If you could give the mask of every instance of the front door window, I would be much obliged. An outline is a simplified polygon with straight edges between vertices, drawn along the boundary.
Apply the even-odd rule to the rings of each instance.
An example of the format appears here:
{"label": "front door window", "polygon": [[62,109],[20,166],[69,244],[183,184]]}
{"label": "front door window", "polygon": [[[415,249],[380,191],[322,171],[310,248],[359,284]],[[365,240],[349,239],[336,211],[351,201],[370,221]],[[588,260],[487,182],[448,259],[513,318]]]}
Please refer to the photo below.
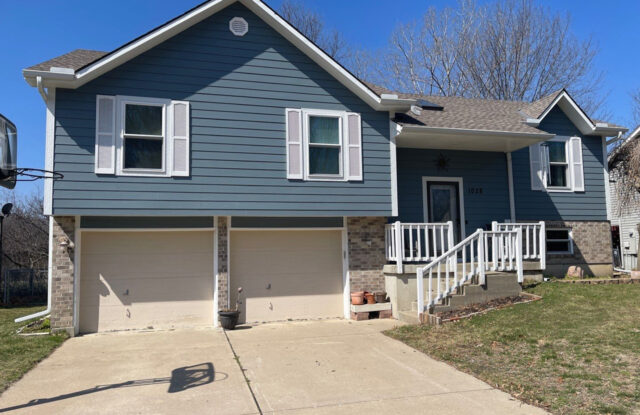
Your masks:
{"label": "front door window", "polygon": [[461,236],[460,231],[461,226],[458,197],[458,183],[431,182],[427,182],[428,206],[428,222],[433,223],[438,223],[452,221],[454,228],[454,237],[459,241]]}

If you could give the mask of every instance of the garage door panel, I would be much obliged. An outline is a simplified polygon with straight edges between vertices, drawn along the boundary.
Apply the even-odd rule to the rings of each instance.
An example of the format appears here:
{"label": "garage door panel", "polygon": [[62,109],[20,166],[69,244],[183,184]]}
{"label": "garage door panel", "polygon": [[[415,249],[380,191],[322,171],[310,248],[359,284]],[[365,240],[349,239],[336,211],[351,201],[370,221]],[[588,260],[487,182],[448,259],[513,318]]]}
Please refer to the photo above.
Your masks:
{"label": "garage door panel", "polygon": [[235,299],[238,286],[243,288],[242,318],[247,322],[330,317],[341,317],[343,313],[341,231],[238,231],[231,234],[231,273],[232,295]]}
{"label": "garage door panel", "polygon": [[148,232],[83,232],[83,241],[82,254],[97,254],[101,255],[110,254],[129,254],[134,251],[137,255],[154,255],[161,256],[167,254],[173,255],[175,254],[212,253],[213,237],[211,232],[198,231],[184,232],[172,232],[150,231]]}
{"label": "garage door panel", "polygon": [[[167,328],[193,326],[210,326],[213,322],[213,232],[158,232],[83,233],[81,254],[80,327],[82,332],[89,332],[153,327],[158,328]],[[171,247],[193,247],[193,252],[182,252]]]}

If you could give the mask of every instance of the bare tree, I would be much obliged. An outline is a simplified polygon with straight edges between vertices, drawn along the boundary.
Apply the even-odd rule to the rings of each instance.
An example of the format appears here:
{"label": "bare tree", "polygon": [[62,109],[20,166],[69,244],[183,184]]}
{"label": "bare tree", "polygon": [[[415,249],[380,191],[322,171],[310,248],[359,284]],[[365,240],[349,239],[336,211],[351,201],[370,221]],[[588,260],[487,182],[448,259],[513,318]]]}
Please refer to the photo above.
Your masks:
{"label": "bare tree", "polygon": [[326,29],[323,17],[315,11],[306,7],[298,0],[285,0],[281,6],[280,12],[283,17],[303,34],[322,49],[333,58],[344,64],[351,56],[350,49],[346,41],[338,31],[334,29]]}
{"label": "bare tree", "polygon": [[[637,209],[640,202],[640,138],[637,137],[628,141],[618,141],[620,145],[611,152],[610,159],[610,163],[611,171],[610,176],[615,182],[615,187],[618,204],[619,213],[627,212],[631,209]],[[640,88],[631,95],[633,105],[632,110],[634,121],[636,125],[640,124]]]}
{"label": "bare tree", "polygon": [[506,0],[480,6],[470,0],[461,0],[455,8],[429,9],[419,22],[399,26],[392,34],[388,49],[381,51],[381,57],[373,66],[378,68],[374,80],[390,88],[414,93],[528,101],[535,100],[563,87],[569,87],[572,94],[591,112],[600,102],[597,95],[602,73],[593,73],[592,68],[597,49],[591,39],[579,40],[570,32],[570,16],[555,14],[529,0]]}
{"label": "bare tree", "polygon": [[48,253],[48,218],[42,214],[42,196],[37,192],[21,198],[17,198],[14,192],[3,192],[2,196],[5,202],[9,201],[14,204],[11,214],[4,219],[3,252],[3,269],[25,268],[32,269],[42,269],[47,267]]}

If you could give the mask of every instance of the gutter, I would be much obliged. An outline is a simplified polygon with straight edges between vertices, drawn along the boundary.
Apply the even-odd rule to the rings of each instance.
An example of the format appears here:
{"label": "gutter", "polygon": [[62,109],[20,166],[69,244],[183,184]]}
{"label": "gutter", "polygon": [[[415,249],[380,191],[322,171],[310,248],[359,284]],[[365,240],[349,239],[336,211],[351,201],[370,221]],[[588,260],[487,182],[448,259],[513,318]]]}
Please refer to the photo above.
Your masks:
{"label": "gutter", "polygon": [[514,136],[524,138],[529,138],[546,139],[555,137],[555,134],[543,133],[514,132],[498,130],[482,130],[458,128],[437,127],[423,126],[413,126],[405,125],[401,127],[401,132],[408,133],[435,133],[457,135],[463,134],[474,135],[485,135],[508,136]]}
{"label": "gutter", "polygon": [[48,251],[49,249],[48,262],[48,279],[47,302],[47,308],[43,311],[17,318],[13,321],[16,323],[22,322],[28,320],[45,316],[51,313],[52,293],[52,280],[53,242],[53,219],[50,215],[49,220],[49,244]]}

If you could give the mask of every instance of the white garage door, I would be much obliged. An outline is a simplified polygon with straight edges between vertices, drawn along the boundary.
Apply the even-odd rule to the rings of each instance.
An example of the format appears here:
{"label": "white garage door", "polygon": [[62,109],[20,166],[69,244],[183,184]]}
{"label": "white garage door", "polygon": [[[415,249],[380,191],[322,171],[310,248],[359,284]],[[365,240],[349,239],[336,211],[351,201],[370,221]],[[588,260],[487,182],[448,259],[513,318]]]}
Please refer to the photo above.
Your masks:
{"label": "white garage door", "polygon": [[231,297],[234,302],[238,287],[243,287],[243,299],[241,306],[241,320],[248,322],[276,321],[280,320],[335,317],[343,316],[343,294],[342,243],[340,231],[232,231],[230,238],[231,253],[230,264]]}
{"label": "white garage door", "polygon": [[157,231],[153,232],[83,232],[81,244],[81,278],[79,312],[81,333],[128,329],[209,326],[213,325],[213,233],[209,231],[170,232]]}

